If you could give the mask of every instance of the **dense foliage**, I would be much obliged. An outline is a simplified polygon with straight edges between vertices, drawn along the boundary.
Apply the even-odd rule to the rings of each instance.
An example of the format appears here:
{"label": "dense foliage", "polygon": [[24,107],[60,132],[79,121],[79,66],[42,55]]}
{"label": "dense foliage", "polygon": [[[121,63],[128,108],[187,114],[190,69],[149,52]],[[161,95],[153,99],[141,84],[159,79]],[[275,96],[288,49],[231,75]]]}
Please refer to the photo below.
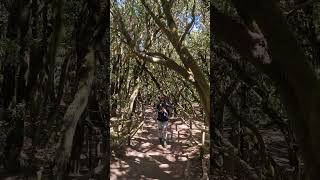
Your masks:
{"label": "dense foliage", "polygon": [[[46,178],[50,176],[60,179],[68,176],[69,172],[78,173],[82,167],[88,168],[83,173],[96,177],[108,175],[107,159],[108,155],[108,129],[106,120],[109,113],[108,92],[108,65],[109,53],[107,47],[108,43],[109,13],[109,5],[107,1],[66,1],[60,0],[48,1],[44,0],[36,1],[29,1],[14,0],[0,2],[0,50],[1,62],[0,80],[1,88],[0,103],[1,159],[1,175],[8,176],[14,174],[21,173],[31,177],[42,174]],[[103,171],[93,171],[100,166],[107,169]],[[91,153],[99,149],[95,156]],[[85,157],[80,161],[80,155]],[[102,141],[101,134],[105,140]]]}

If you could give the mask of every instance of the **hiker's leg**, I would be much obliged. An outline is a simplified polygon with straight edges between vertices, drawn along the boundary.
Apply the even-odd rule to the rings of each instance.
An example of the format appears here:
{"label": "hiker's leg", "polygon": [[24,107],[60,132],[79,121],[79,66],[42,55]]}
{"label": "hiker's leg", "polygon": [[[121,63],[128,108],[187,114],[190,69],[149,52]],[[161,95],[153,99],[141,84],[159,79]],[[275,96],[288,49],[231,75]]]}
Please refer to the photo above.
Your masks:
{"label": "hiker's leg", "polygon": [[160,121],[158,121],[158,135],[160,143],[161,145],[163,140],[162,135],[163,137],[162,128],[163,130],[162,126],[162,122]]}
{"label": "hiker's leg", "polygon": [[166,122],[163,122],[163,137],[165,141],[167,138],[167,131],[168,121],[164,121]]}
{"label": "hiker's leg", "polygon": [[165,140],[165,122],[160,122],[162,123],[162,124],[161,128],[162,126],[161,132],[162,132],[161,136],[162,134],[162,139]]}
{"label": "hiker's leg", "polygon": [[158,136],[161,142],[162,134],[162,125],[161,121],[158,120]]}

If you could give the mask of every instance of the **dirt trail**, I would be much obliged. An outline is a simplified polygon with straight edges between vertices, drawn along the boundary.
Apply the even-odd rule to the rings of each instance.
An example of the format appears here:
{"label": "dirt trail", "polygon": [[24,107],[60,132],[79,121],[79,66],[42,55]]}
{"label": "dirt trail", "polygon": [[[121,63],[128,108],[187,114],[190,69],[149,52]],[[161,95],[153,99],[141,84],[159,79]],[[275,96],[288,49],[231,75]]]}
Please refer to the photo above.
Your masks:
{"label": "dirt trail", "polygon": [[[146,111],[146,117],[142,132],[140,130],[132,140],[131,146],[126,148],[126,153],[125,157],[121,159],[116,158],[112,158],[110,170],[111,171],[110,180],[135,179],[158,179],[162,180],[177,179],[185,179],[185,168],[186,170],[188,160],[197,149],[197,147],[191,147],[190,142],[187,138],[189,134],[187,130],[189,128],[185,125],[179,125],[177,131],[175,131],[175,124],[168,122],[170,127],[170,123],[173,130],[172,139],[171,141],[168,133],[168,144],[166,148],[161,146],[158,138],[157,125],[152,107],[148,107]],[[194,127],[193,134],[199,133]],[[179,140],[178,137],[178,130],[180,131]]]}

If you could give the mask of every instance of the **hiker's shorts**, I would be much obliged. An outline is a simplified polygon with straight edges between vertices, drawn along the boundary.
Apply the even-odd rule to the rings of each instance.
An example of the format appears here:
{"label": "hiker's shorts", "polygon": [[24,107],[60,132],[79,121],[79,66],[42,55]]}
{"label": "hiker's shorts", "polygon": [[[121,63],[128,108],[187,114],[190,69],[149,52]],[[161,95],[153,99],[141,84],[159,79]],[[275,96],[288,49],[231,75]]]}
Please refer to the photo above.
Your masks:
{"label": "hiker's shorts", "polygon": [[160,139],[161,138],[165,140],[167,139],[167,131],[168,121],[163,121],[163,122],[158,120],[158,131],[159,129],[158,134]]}

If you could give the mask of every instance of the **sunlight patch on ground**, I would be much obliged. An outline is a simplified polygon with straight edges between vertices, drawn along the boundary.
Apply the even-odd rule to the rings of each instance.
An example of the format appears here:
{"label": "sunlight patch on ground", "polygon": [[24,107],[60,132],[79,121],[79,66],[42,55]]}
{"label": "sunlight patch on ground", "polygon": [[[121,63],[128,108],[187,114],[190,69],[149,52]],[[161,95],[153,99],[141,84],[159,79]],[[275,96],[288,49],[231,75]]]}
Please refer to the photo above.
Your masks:
{"label": "sunlight patch on ground", "polygon": [[114,168],[120,168],[118,167],[125,168],[129,168],[129,166],[125,161],[121,160],[117,160],[117,161],[111,163],[110,167],[111,169]]}
{"label": "sunlight patch on ground", "polygon": [[171,155],[166,155],[165,157],[168,161],[172,162],[176,162],[176,158]]}
{"label": "sunlight patch on ground", "polygon": [[149,156],[157,156],[162,154],[159,152],[147,152],[146,155]]}
{"label": "sunlight patch on ground", "polygon": [[178,160],[181,161],[186,161],[189,160],[185,157],[178,157]]}
{"label": "sunlight patch on ground", "polygon": [[157,145],[158,150],[159,149],[162,149],[163,148],[162,145],[158,144],[160,145]]}
{"label": "sunlight patch on ground", "polygon": [[145,175],[140,175],[140,179],[145,180],[158,180],[160,179],[156,179],[143,176]]}
{"label": "sunlight patch on ground", "polygon": [[110,170],[113,172],[111,174],[116,176],[120,176],[125,174],[129,171],[127,170],[123,170],[115,169]]}
{"label": "sunlight patch on ground", "polygon": [[127,156],[129,156],[139,157],[142,158],[146,156],[144,154],[139,152],[133,151],[134,152],[129,152],[128,151]]}
{"label": "sunlight patch on ground", "polygon": [[139,164],[141,163],[139,162],[141,162],[139,158],[135,158],[135,162]]}
{"label": "sunlight patch on ground", "polygon": [[[148,140],[148,138],[143,137],[139,137],[140,140]],[[135,138],[131,139],[134,140],[135,140]]]}
{"label": "sunlight patch on ground", "polygon": [[149,147],[152,145],[151,143],[147,142],[148,143],[144,143],[140,146],[144,148]]}
{"label": "sunlight patch on ground", "polygon": [[169,164],[160,164],[159,167],[160,168],[162,169],[169,168]]}
{"label": "sunlight patch on ground", "polygon": [[152,109],[148,109],[144,112],[149,113],[153,113],[155,111]]}
{"label": "sunlight patch on ground", "polygon": [[157,129],[159,127],[152,125],[144,125],[144,129],[145,128]]}

